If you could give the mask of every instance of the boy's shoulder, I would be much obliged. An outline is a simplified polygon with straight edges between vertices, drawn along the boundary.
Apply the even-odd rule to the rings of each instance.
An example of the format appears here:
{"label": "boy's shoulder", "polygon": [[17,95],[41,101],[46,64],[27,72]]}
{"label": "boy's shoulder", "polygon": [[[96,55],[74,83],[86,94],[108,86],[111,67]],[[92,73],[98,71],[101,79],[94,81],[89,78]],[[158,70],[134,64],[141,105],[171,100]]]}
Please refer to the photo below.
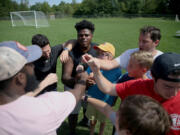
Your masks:
{"label": "boy's shoulder", "polygon": [[124,82],[135,79],[133,77],[129,77],[128,73],[123,74],[118,80],[117,83],[121,83]]}

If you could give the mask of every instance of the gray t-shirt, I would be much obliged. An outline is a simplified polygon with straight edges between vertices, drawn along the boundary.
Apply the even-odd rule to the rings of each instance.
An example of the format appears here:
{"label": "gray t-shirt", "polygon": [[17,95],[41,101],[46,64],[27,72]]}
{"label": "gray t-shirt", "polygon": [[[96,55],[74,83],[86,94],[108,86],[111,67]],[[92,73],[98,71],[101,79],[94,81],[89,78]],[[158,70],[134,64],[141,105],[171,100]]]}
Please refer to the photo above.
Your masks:
{"label": "gray t-shirt", "polygon": [[[112,112],[109,117],[110,119],[110,120],[115,127],[116,121],[116,112]],[[118,135],[116,131],[115,131],[114,135]]]}

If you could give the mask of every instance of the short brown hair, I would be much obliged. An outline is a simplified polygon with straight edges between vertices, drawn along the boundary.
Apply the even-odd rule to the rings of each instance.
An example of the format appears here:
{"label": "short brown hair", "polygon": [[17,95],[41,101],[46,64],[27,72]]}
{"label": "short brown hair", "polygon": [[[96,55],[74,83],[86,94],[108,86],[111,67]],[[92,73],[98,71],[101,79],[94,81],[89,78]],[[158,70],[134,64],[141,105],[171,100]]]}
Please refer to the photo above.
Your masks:
{"label": "short brown hair", "polygon": [[135,52],[131,54],[131,58],[136,60],[138,63],[140,67],[144,67],[147,68],[148,71],[151,67],[153,63],[153,57],[151,53],[146,51],[138,51],[136,52]]}
{"label": "short brown hair", "polygon": [[146,96],[140,95],[132,95],[134,96],[129,96],[126,98],[124,100],[120,106],[119,116],[119,129],[127,129],[133,135],[166,135],[168,132],[170,128],[171,124],[171,120],[168,114],[164,109],[158,102],[151,98]]}
{"label": "short brown hair", "polygon": [[161,39],[161,34],[160,29],[153,26],[146,26],[140,29],[140,34],[147,35],[145,34],[150,34],[151,41],[152,39],[154,42]]}

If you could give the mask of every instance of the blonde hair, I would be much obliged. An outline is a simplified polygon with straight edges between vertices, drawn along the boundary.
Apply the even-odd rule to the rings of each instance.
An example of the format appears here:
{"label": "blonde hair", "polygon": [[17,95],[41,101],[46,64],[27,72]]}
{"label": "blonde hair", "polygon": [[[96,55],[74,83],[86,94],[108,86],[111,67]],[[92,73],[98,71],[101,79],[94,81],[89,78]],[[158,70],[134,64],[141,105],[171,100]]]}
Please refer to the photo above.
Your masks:
{"label": "blonde hair", "polygon": [[130,58],[136,60],[138,63],[140,67],[144,67],[147,68],[148,71],[151,67],[153,63],[153,56],[150,52],[144,51],[138,51],[133,53],[132,53]]}

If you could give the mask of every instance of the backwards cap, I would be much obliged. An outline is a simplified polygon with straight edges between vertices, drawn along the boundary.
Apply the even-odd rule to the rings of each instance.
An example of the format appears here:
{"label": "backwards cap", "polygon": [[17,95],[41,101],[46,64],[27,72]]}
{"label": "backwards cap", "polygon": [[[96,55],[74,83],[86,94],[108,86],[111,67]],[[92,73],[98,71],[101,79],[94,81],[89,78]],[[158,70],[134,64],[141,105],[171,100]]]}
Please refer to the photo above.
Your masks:
{"label": "backwards cap", "polygon": [[26,47],[17,42],[13,41],[7,41],[5,42],[1,42],[0,45],[0,81],[2,81],[10,78],[20,71],[24,66],[25,64],[30,63],[40,58],[42,54],[42,51],[40,47],[35,45],[33,45]]}
{"label": "backwards cap", "polygon": [[167,77],[171,74],[170,73],[176,70],[180,70],[180,54],[174,53],[165,53],[161,55],[156,58],[152,66],[151,71],[153,76],[157,78],[160,78],[164,80],[175,82],[180,82],[180,78],[174,79]]}

